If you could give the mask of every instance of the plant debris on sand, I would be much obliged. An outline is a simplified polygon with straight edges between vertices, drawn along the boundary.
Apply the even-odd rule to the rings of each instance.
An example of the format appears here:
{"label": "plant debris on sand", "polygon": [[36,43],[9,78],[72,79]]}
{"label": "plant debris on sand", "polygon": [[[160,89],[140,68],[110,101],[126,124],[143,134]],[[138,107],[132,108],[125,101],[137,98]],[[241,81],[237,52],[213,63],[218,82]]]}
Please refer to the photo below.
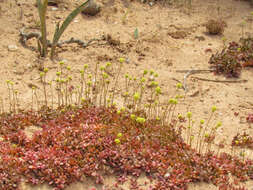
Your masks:
{"label": "plant debris on sand", "polygon": [[[199,154],[184,142],[180,132],[185,120],[181,118],[180,121],[174,121],[168,126],[162,125],[160,121],[146,120],[137,115],[130,114],[126,111],[119,112],[113,107],[108,108],[88,106],[74,107],[55,110],[45,109],[38,112],[31,111],[23,112],[16,114],[2,114],[0,118],[0,132],[1,136],[0,147],[0,189],[5,190],[18,189],[21,179],[25,178],[29,183],[38,184],[47,183],[57,189],[63,189],[70,184],[79,181],[83,181],[83,176],[95,178],[96,183],[103,183],[103,176],[110,174],[109,170],[118,176],[118,185],[123,184],[129,175],[137,178],[140,174],[144,173],[155,182],[149,189],[158,189],[162,190],[175,189],[187,189],[187,184],[191,182],[210,182],[220,187],[220,189],[245,189],[229,182],[229,178],[231,174],[239,181],[245,181],[249,179],[253,179],[252,164],[253,160],[242,160],[224,153],[217,155],[210,152],[206,154]],[[30,126],[42,127],[42,130],[35,132],[31,139],[26,136],[24,129]],[[132,189],[139,189],[137,182],[132,184]],[[108,186],[103,189],[110,189]]]}

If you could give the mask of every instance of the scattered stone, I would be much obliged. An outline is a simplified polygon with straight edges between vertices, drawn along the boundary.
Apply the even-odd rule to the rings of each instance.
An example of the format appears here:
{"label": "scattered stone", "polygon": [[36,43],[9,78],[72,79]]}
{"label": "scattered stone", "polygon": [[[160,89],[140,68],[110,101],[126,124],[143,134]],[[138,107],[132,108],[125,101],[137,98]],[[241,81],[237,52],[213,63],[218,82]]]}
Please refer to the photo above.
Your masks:
{"label": "scattered stone", "polygon": [[150,1],[152,2],[149,2],[149,5],[152,6],[154,5],[154,2]]}
{"label": "scattered stone", "polygon": [[116,46],[120,45],[120,40],[116,39],[115,39],[109,34],[107,34],[106,37],[105,36],[107,42],[111,45]]}
{"label": "scattered stone", "polygon": [[62,17],[58,15],[55,15],[55,19],[62,19]]}
{"label": "scattered stone", "polygon": [[52,10],[53,11],[57,11],[59,9],[56,7],[52,7],[51,11]]}
{"label": "scattered stone", "polygon": [[17,70],[13,70],[13,73],[17,75],[23,75],[25,73],[24,69],[19,69]]}
{"label": "scattered stone", "polygon": [[153,75],[152,75],[147,79],[150,81],[154,81],[155,80]]}
{"label": "scattered stone", "polygon": [[169,32],[168,35],[175,39],[183,39],[189,35],[188,32],[184,31],[181,31],[179,30],[175,32]]}
{"label": "scattered stone", "polygon": [[36,85],[32,83],[29,83],[27,84],[29,88],[34,88],[38,89],[39,87]]}
{"label": "scattered stone", "polygon": [[205,93],[209,91],[210,91],[210,87],[208,86],[204,86],[203,89],[204,94]]}
{"label": "scattered stone", "polygon": [[130,59],[128,58],[126,58],[126,63],[129,64],[130,63]]}
{"label": "scattered stone", "polygon": [[205,41],[205,37],[203,36],[195,36],[195,39],[198,39],[200,41]]}
{"label": "scattered stone", "polygon": [[[64,2],[62,1],[64,0],[48,0],[48,6],[52,6],[59,7],[59,4]],[[37,7],[37,2],[35,2],[34,5],[35,6]]]}
{"label": "scattered stone", "polygon": [[67,59],[63,59],[59,62],[62,62],[67,63],[69,61]]}
{"label": "scattered stone", "polygon": [[94,16],[98,14],[101,10],[101,6],[98,4],[93,0],[91,0],[88,5],[82,12],[82,14],[88,15],[90,16]]}
{"label": "scattered stone", "polygon": [[199,94],[199,90],[197,90],[193,92],[188,96],[193,97],[194,97],[198,95]]}
{"label": "scattered stone", "polygon": [[25,13],[24,16],[27,17],[32,17],[34,15],[31,13]]}
{"label": "scattered stone", "polygon": [[63,1],[61,0],[48,0],[48,6],[54,6],[58,7],[58,5]]}
{"label": "scattered stone", "polygon": [[12,52],[14,52],[18,50],[18,47],[15,45],[8,45],[8,50]]}
{"label": "scattered stone", "polygon": [[169,59],[166,59],[165,61],[165,65],[169,67],[173,66],[173,61]]}

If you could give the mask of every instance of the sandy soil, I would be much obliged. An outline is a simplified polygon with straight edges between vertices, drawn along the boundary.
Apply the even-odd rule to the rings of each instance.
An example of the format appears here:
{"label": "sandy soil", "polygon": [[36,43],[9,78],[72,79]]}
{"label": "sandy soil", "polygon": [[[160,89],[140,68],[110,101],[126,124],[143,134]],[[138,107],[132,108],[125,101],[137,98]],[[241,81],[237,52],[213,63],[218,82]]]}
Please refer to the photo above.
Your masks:
{"label": "sandy soil", "polygon": [[[158,3],[152,5],[133,2],[114,0],[98,0],[102,7],[101,12],[93,17],[79,15],[62,36],[62,41],[74,37],[85,41],[94,38],[99,38],[103,35],[109,35],[121,44],[117,46],[111,45],[94,43],[86,48],[81,48],[76,45],[67,45],[58,50],[58,60],[64,60],[73,67],[73,72],[77,74],[79,69],[86,63],[93,64],[99,61],[103,63],[108,61],[115,62],[120,57],[126,57],[129,62],[123,70],[136,75],[141,74],[144,69],[153,69],[159,73],[159,80],[166,95],[175,94],[174,87],[176,83],[175,79],[183,82],[184,73],[175,72],[176,70],[209,69],[208,61],[212,53],[204,51],[210,48],[213,53],[222,49],[224,36],[228,41],[238,40],[243,35],[248,35],[252,29],[251,8],[248,2],[231,0],[216,1],[210,0],[194,0],[191,10],[183,6],[170,5],[166,2]],[[0,0],[0,63],[1,67],[0,74],[1,78],[0,87],[0,93],[6,103],[9,100],[5,80],[15,81],[15,87],[19,90],[22,107],[30,107],[31,93],[30,83],[40,86],[39,79],[39,68],[41,64],[50,69],[49,79],[54,79],[57,68],[56,64],[48,59],[40,60],[37,53],[23,47],[19,42],[19,30],[25,26],[28,31],[36,31],[39,19],[33,0],[18,0],[14,1]],[[248,126],[245,119],[246,114],[253,111],[253,72],[252,67],[242,71],[241,79],[247,79],[247,83],[217,83],[197,80],[189,77],[188,84],[189,91],[186,95],[186,100],[179,108],[180,112],[184,113],[188,110],[192,111],[196,120],[207,118],[212,105],[217,105],[219,113],[215,116],[224,123],[219,132],[217,143],[222,140],[226,142],[225,150],[229,151],[232,138],[238,132],[246,131],[252,134],[253,129]],[[65,0],[61,6],[56,10],[49,6],[47,23],[49,38],[52,39],[55,23],[65,18],[81,1],[75,0]],[[206,34],[206,30],[203,24],[209,19],[216,17],[223,18],[228,24],[223,36],[211,36]],[[212,185],[195,184],[188,188],[193,190],[218,189]],[[87,189],[93,185],[88,179],[87,184],[76,184],[66,189],[69,190]],[[224,76],[215,76],[211,73],[193,75],[204,78],[224,80]],[[23,190],[46,190],[51,189],[46,186],[32,188],[24,184]],[[19,48],[14,51],[8,51],[8,45],[15,45]],[[138,40],[134,39],[134,32],[137,27],[140,34]],[[36,46],[35,41],[31,40],[27,45]],[[113,183],[113,177],[108,177],[107,183]],[[247,156],[252,157],[252,151],[246,150]],[[245,28],[241,28],[241,23],[246,20]],[[253,182],[248,182],[249,189],[253,187]],[[233,112],[238,112],[239,116],[235,117]]]}

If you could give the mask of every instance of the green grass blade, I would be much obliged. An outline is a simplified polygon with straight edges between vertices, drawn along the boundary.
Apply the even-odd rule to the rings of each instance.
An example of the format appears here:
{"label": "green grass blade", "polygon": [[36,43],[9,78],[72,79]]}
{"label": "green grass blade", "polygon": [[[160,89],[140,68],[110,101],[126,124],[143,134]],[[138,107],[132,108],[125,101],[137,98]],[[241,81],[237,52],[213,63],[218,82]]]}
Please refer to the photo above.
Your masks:
{"label": "green grass blade", "polygon": [[59,29],[59,25],[56,29],[56,31],[53,38],[53,42],[51,50],[51,59],[53,59],[55,49],[56,45],[60,38],[63,33],[69,25],[78,14],[87,6],[90,1],[91,0],[88,0],[82,4],[69,14],[68,16],[64,21],[60,28]]}
{"label": "green grass blade", "polygon": [[41,56],[46,57],[47,53],[47,44],[46,27],[46,13],[48,2],[48,0],[44,0],[44,2],[42,5],[41,0],[37,0],[38,11],[39,13],[40,20],[41,26],[40,24],[42,39],[42,51]]}
{"label": "green grass blade", "polygon": [[138,39],[139,34],[138,29],[137,27],[134,32],[134,38],[137,39]]}

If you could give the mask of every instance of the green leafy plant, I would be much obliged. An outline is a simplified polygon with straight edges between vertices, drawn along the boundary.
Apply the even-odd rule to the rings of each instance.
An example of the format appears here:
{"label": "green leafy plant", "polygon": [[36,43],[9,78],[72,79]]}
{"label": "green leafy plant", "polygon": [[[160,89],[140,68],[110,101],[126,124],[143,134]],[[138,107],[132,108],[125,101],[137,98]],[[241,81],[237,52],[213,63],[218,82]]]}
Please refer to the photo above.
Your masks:
{"label": "green leafy plant", "polygon": [[[43,3],[41,0],[37,0],[37,3],[40,20],[41,37],[38,41],[38,49],[42,57],[46,57],[47,56],[48,42],[47,38],[46,21],[46,12],[48,4],[48,0],[44,0]],[[70,13],[64,21],[60,27],[60,23],[57,23],[53,39],[51,46],[51,51],[50,56],[52,60],[54,57],[56,47],[59,40],[61,36],[66,29],[76,16],[87,6],[90,1],[91,0],[87,0],[87,1],[83,3]]]}

